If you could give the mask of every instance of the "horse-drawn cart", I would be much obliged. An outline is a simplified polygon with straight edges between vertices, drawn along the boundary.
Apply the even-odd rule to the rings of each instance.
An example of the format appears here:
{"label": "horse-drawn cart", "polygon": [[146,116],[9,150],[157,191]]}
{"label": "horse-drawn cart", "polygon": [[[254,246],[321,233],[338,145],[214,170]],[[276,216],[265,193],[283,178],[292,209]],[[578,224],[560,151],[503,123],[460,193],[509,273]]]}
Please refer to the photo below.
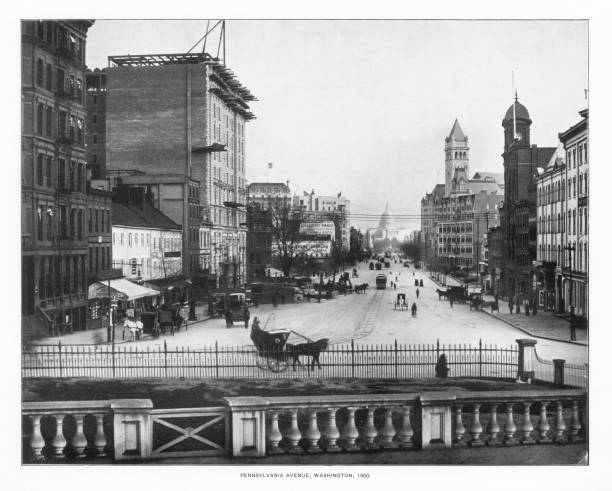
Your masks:
{"label": "horse-drawn cart", "polygon": [[[250,336],[257,350],[257,366],[262,369],[268,369],[276,373],[285,371],[289,365],[291,359],[293,363],[293,369],[295,372],[296,364],[301,364],[299,358],[302,356],[312,358],[308,365],[313,370],[316,363],[320,369],[319,355],[328,348],[329,338],[323,338],[315,341],[292,330],[281,329],[275,330],[267,330],[265,329],[272,316],[266,322],[263,328],[260,327],[258,322],[253,322]],[[297,344],[288,344],[287,340],[292,333],[308,342]]]}

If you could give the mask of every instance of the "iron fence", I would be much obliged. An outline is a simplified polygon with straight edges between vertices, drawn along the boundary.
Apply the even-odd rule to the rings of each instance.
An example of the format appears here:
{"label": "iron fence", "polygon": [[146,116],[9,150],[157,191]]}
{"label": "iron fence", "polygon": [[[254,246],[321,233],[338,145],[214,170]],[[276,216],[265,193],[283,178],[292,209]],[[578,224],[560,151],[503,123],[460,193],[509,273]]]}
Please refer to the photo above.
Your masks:
{"label": "iron fence", "polygon": [[515,378],[518,366],[518,346],[500,347],[479,342],[477,346],[462,344],[442,344],[438,341],[432,344],[359,344],[354,342],[331,346],[319,355],[320,367],[311,365],[312,358],[300,356],[294,366],[294,358],[285,351],[258,352],[253,346],[210,346],[195,350],[189,347],[169,349],[165,343],[157,349],[140,349],[133,345],[38,345],[22,352],[22,374],[23,378],[40,377],[139,378],[169,377],[174,378],[427,378],[436,376],[435,366],[441,354],[445,354],[450,377],[476,377]]}
{"label": "iron fence", "polygon": [[[581,365],[577,364],[564,363],[562,366],[563,375],[562,379],[564,385],[578,387],[588,387],[588,364],[586,363]],[[535,349],[534,364],[534,375],[535,379],[555,383],[555,365],[553,361],[542,359]]]}

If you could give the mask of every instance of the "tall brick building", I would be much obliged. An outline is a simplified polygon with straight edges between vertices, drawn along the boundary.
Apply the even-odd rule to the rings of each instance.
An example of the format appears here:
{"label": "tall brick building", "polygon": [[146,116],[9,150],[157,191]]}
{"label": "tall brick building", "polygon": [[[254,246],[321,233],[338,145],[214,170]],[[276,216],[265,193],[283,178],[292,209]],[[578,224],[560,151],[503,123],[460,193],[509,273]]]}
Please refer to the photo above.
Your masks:
{"label": "tall brick building", "polygon": [[87,208],[86,185],[85,112],[85,50],[87,33],[93,22],[88,20],[54,21],[21,21],[22,117],[21,207],[22,217],[22,322],[24,336],[28,336],[27,330],[41,331],[64,324],[75,329],[84,328],[86,321],[87,291],[87,234],[85,227]]}
{"label": "tall brick building", "polygon": [[501,223],[502,228],[503,260],[500,276],[500,293],[502,297],[533,301],[534,293],[535,267],[537,244],[537,213],[536,202],[537,188],[536,183],[538,167],[545,167],[555,151],[555,147],[540,148],[530,143],[530,128],[532,123],[527,108],[516,100],[508,109],[501,124],[504,129],[504,149],[503,153],[505,192]]}
{"label": "tall brick building", "polygon": [[[189,195],[183,196],[183,272],[190,276],[200,271],[215,278],[220,287],[244,282],[246,258],[246,231],[245,130],[246,122],[254,118],[248,103],[256,99],[237,79],[229,68],[208,54],[184,54],[117,56],[108,57],[110,67],[106,69],[106,164],[109,169],[124,171],[140,171],[150,175],[169,173],[181,175],[198,183],[199,214],[194,217],[189,206]],[[202,237],[210,239],[207,244],[200,244]]]}

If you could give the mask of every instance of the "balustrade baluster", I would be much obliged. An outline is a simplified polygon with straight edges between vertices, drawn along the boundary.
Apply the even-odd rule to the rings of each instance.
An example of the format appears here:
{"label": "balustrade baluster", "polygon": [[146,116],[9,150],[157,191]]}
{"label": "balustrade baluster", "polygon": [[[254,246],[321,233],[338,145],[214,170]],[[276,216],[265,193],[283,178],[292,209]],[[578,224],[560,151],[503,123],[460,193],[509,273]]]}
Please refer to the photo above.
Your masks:
{"label": "balustrade baluster", "polygon": [[566,429],[566,425],[564,420],[563,409],[563,404],[561,400],[556,403],[556,414],[555,421],[554,436],[553,438],[556,443],[565,443],[566,439],[564,433]]}
{"label": "balustrade baluster", "polygon": [[322,451],[318,444],[321,437],[321,433],[318,428],[317,419],[317,409],[311,409],[309,415],[309,424],[305,435],[307,442],[307,448],[306,450],[310,453],[316,453]]}
{"label": "balustrade baluster", "polygon": [[104,429],[104,414],[96,414],[97,431],[94,440],[94,445],[97,451],[97,456],[103,457],[107,455],[106,450],[107,441],[105,436]]}
{"label": "balustrade baluster", "polygon": [[278,447],[282,439],[282,434],[279,429],[278,422],[278,411],[271,411],[271,417],[270,424],[267,430],[266,435],[267,442],[268,446],[268,454],[278,454],[282,453],[282,449]]}
{"label": "balustrade baluster", "polygon": [[578,401],[574,400],[572,403],[571,417],[569,437],[570,441],[575,442],[583,440],[579,434],[582,427],[580,422]]}
{"label": "balustrade baluster", "polygon": [[52,441],[52,447],[53,457],[56,459],[62,459],[66,457],[63,452],[67,442],[63,434],[63,422],[64,414],[59,414],[55,416],[56,422],[56,433]]}
{"label": "balustrade baluster", "polygon": [[464,446],[467,444],[464,440],[465,428],[462,421],[462,412],[463,404],[457,404],[456,407],[455,425],[455,429],[453,443],[454,446]]}
{"label": "balustrade baluster", "polygon": [[510,402],[506,406],[506,419],[504,427],[504,439],[503,444],[507,446],[513,446],[517,444],[517,441],[515,437],[516,430],[516,426],[513,420],[513,406]]}
{"label": "balustrade baluster", "polygon": [[521,434],[520,441],[523,445],[527,445],[535,443],[534,439],[532,438],[531,434],[533,430],[533,425],[531,421],[530,414],[530,410],[531,402],[523,402],[523,408],[524,408],[522,421],[520,430]]}
{"label": "balustrade baluster", "polygon": [[500,431],[500,427],[497,420],[497,404],[492,404],[490,410],[490,419],[488,425],[488,430],[489,438],[486,444],[490,446],[495,446],[501,444],[501,442],[498,437]]}
{"label": "balustrade baluster", "polygon": [[44,461],[43,449],[45,445],[45,441],[43,437],[40,429],[41,415],[31,415],[30,419],[32,423],[32,434],[30,440],[30,446],[32,454],[32,459],[35,461]]}
{"label": "balustrade baluster", "polygon": [[75,453],[75,458],[82,458],[86,457],[85,450],[88,444],[87,438],[85,436],[83,430],[83,425],[84,415],[78,414],[74,416],[76,424],[76,430],[71,443],[73,449]]}
{"label": "balustrade baluster", "polygon": [[540,406],[540,415],[537,427],[538,437],[537,439],[538,443],[549,443],[552,441],[548,435],[550,429],[550,425],[547,419],[547,402],[542,402]]}
{"label": "balustrade baluster", "polygon": [[338,452],[342,449],[337,445],[337,441],[340,436],[340,434],[336,424],[336,416],[337,408],[328,408],[328,423],[324,434],[326,443],[326,452]]}
{"label": "balustrade baluster", "polygon": [[472,419],[469,430],[470,436],[471,434],[470,446],[481,446],[485,444],[481,439],[481,435],[483,428],[480,422],[480,410],[481,404],[474,404],[473,408],[473,412]]}
{"label": "balustrade baluster", "polygon": [[369,406],[367,409],[367,415],[366,424],[361,435],[364,441],[363,445],[364,449],[376,449],[379,447],[375,444],[375,440],[378,434],[374,422],[374,414],[376,407]]}
{"label": "balustrade baluster", "polygon": [[406,406],[403,409],[403,420],[402,427],[397,434],[398,438],[400,442],[399,447],[403,449],[414,448],[413,435],[413,430],[411,426],[410,417],[410,407]]}
{"label": "balustrade baluster", "polygon": [[301,453],[302,451],[299,445],[302,436],[298,426],[298,409],[291,409],[291,424],[289,429],[286,434],[286,437],[289,443],[288,453]]}
{"label": "balustrade baluster", "polygon": [[393,440],[396,433],[392,418],[393,414],[393,407],[386,408],[385,419],[385,423],[379,434],[379,440],[383,448],[397,448],[397,444]]}
{"label": "balustrade baluster", "polygon": [[358,430],[355,424],[355,413],[357,408],[353,407],[347,407],[347,421],[342,431],[343,448],[348,452],[355,451],[359,450],[359,447],[355,444],[356,440],[359,436]]}

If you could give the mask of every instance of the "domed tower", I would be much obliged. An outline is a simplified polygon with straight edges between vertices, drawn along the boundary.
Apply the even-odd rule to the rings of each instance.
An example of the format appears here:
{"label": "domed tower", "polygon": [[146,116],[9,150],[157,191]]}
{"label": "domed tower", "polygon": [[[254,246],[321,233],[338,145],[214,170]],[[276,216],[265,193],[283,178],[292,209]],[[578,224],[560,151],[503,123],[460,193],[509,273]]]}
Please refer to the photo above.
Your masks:
{"label": "domed tower", "polygon": [[391,223],[391,220],[389,214],[389,207],[388,202],[385,207],[385,209],[381,216],[378,229],[382,230],[386,230]]}
{"label": "domed tower", "polygon": [[507,150],[510,145],[516,141],[520,144],[528,146],[530,145],[530,127],[532,123],[527,108],[518,101],[518,95],[515,95],[515,101],[507,110],[502,123],[504,130],[504,150]]}
{"label": "domed tower", "polygon": [[469,175],[469,155],[468,138],[464,133],[457,119],[456,119],[449,135],[445,140],[445,196],[449,196],[451,192],[452,181],[455,173],[455,169],[460,168],[464,169],[465,173]]}

